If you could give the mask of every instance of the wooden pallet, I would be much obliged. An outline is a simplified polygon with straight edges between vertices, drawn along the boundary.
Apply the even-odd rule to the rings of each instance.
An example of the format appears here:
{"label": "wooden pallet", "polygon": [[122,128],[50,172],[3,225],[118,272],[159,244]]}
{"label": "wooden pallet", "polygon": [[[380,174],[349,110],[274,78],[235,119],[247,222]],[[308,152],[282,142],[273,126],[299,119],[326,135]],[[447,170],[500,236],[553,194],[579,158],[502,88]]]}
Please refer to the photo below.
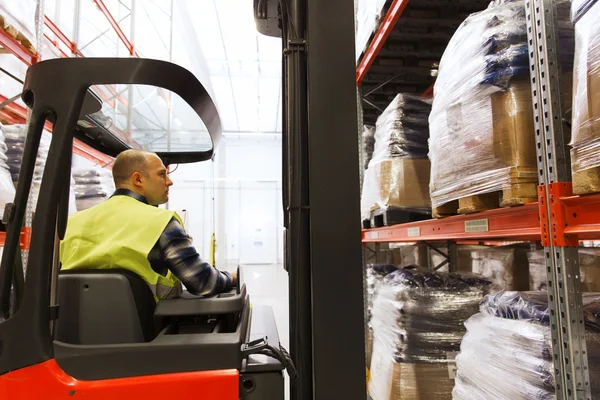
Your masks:
{"label": "wooden pallet", "polygon": [[29,51],[34,54],[38,53],[37,52],[34,46],[29,39],[28,39],[15,27],[6,23],[6,20],[4,16],[0,15],[0,28],[7,32],[9,35],[19,42]]}
{"label": "wooden pallet", "polygon": [[431,218],[431,214],[426,212],[418,212],[414,210],[391,207],[383,210],[379,209],[371,212],[370,218],[363,220],[363,228],[367,229],[388,226],[405,223],[419,221],[429,219]]}
{"label": "wooden pallet", "polygon": [[573,193],[579,195],[589,194],[594,193],[600,193],[600,167],[596,167],[594,168],[588,169],[574,173],[573,176]]}
{"label": "wooden pallet", "polygon": [[469,214],[504,207],[510,207],[522,205],[537,201],[537,190],[538,182],[529,178],[513,178],[510,186],[500,191],[496,191],[477,195],[467,196],[433,208],[432,214],[435,219],[458,214]]}

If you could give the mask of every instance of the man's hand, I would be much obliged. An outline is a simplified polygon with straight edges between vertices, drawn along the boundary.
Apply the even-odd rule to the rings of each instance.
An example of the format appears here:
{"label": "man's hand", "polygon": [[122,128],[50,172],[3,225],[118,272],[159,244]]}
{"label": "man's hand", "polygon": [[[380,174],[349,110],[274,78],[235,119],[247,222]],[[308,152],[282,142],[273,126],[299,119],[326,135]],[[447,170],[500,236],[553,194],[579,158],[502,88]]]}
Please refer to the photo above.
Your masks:
{"label": "man's hand", "polygon": [[238,281],[237,272],[230,272],[232,279],[231,287],[234,288],[237,286]]}

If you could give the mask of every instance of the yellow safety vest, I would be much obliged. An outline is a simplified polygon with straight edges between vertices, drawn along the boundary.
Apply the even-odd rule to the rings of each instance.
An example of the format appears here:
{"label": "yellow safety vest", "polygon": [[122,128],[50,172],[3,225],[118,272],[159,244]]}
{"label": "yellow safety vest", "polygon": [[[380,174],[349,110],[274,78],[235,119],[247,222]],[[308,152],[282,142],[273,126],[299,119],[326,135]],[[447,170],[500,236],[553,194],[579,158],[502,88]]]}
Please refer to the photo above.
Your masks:
{"label": "yellow safety vest", "polygon": [[152,268],[147,257],[172,217],[182,220],[175,212],[148,205],[126,195],[117,195],[89,209],[77,213],[69,218],[66,233],[60,248],[61,270],[88,269],[102,269],[119,268],[128,270],[137,274],[145,280],[151,289],[156,300],[178,296],[181,292],[181,282],[169,271],[165,277],[157,273]]}

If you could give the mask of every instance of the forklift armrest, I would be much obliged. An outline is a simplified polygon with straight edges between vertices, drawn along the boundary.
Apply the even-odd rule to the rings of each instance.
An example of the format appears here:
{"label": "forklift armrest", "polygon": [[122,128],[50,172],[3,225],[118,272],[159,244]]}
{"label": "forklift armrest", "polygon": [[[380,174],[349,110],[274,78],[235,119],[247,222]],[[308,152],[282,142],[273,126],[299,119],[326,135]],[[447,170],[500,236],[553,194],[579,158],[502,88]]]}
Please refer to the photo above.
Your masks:
{"label": "forklift armrest", "polygon": [[154,314],[155,318],[161,318],[179,316],[210,315],[219,315],[236,313],[242,310],[247,296],[246,285],[243,285],[238,293],[237,289],[232,290],[211,298],[207,298],[195,296],[185,291],[181,298],[160,300],[157,305]]}

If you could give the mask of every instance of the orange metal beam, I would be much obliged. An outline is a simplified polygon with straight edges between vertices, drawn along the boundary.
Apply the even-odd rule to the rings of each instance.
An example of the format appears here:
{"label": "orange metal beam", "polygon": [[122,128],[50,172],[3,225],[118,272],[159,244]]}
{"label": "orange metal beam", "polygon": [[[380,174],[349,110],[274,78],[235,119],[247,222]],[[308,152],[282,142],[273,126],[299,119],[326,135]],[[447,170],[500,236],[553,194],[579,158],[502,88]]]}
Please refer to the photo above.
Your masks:
{"label": "orange metal beam", "polygon": [[521,207],[505,208],[487,211],[475,214],[455,216],[442,219],[435,219],[409,223],[387,227],[362,230],[363,243],[388,242],[407,242],[424,241],[509,239],[513,241],[525,241],[540,240],[541,236],[538,203],[533,203]]}
{"label": "orange metal beam", "polygon": [[0,45],[9,51],[18,58],[26,64],[30,66],[36,63],[39,59],[39,53],[34,54],[27,49],[17,40],[9,34],[3,29],[0,29]]}
{"label": "orange metal beam", "polygon": [[131,43],[123,31],[118,23],[102,0],[94,0],[94,2],[102,13],[103,13],[129,52],[131,56],[140,57],[135,50],[133,43]]}
{"label": "orange metal beam", "polygon": [[[44,16],[44,23],[57,37],[60,41],[68,47],[72,54],[76,54],[76,43],[72,41],[59,29],[57,25],[53,22],[46,16]],[[57,47],[55,42],[51,41],[56,47]]]}
{"label": "orange metal beam", "polygon": [[357,86],[360,86],[369,69],[395,26],[397,22],[407,5],[409,0],[394,0],[376,33],[359,64],[356,74],[356,80]]}

